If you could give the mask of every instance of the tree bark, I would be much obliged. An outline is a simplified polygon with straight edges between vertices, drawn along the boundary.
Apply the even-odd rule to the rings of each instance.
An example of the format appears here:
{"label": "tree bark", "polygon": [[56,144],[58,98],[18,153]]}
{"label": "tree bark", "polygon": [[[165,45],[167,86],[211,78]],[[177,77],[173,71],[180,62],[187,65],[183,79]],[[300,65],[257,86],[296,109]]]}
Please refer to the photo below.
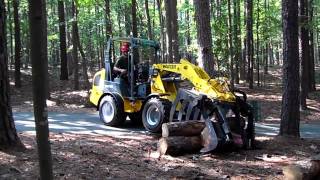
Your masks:
{"label": "tree bark", "polygon": [[239,75],[239,71],[240,61],[242,61],[241,52],[242,47],[240,46],[242,45],[241,40],[241,20],[240,6],[240,2],[235,0],[233,0],[234,10],[234,29],[235,37],[234,35],[235,45],[235,82],[237,84],[239,84],[240,79]]}
{"label": "tree bark", "polygon": [[160,27],[160,31],[161,47],[162,51],[160,52],[162,53],[161,56],[161,62],[164,62],[165,53],[166,49],[166,42],[165,35],[164,26],[164,22],[162,12],[161,6],[162,4],[162,0],[157,0],[157,6],[159,19]]}
{"label": "tree bark", "polygon": [[52,161],[50,145],[49,139],[48,116],[46,101],[47,97],[47,82],[46,84],[48,74],[47,43],[47,35],[46,30],[47,26],[46,17],[46,4],[44,0],[34,0],[29,2],[29,22],[31,41],[31,49],[32,71],[33,92],[34,112],[36,128],[36,133],[38,148],[39,159],[40,175],[40,179],[53,179],[52,168]]}
{"label": "tree bark", "polygon": [[257,14],[256,29],[257,33],[256,34],[257,38],[256,47],[256,62],[257,78],[257,85],[259,88],[260,84],[260,59],[259,55],[260,45],[260,39],[259,32],[260,34],[259,30],[260,22],[259,23],[260,19],[260,9],[259,4],[260,6],[260,1],[258,0],[257,3]]}
{"label": "tree bark", "polygon": [[202,148],[202,144],[201,137],[199,136],[184,137],[182,136],[173,136],[175,137],[162,138],[159,140],[158,149],[158,153],[159,151],[160,155],[169,154],[167,155],[177,156],[182,155],[186,153],[192,153],[197,152]]}
{"label": "tree bark", "polygon": [[0,0],[0,88],[0,144],[0,148],[23,147],[23,146],[17,134],[12,113],[10,97],[10,89],[8,73],[8,59],[7,55],[6,26],[6,19],[5,4],[4,0]]}
{"label": "tree bark", "polygon": [[282,3],[283,34],[283,53],[284,57],[283,72],[283,85],[282,106],[281,113],[280,136],[290,136],[299,137],[299,125],[300,121],[299,100],[299,85],[300,81],[299,76],[299,62],[298,29],[298,0],[283,0]]}
{"label": "tree bark", "polygon": [[21,62],[21,41],[20,37],[21,37],[20,31],[20,27],[19,12],[18,14],[19,8],[19,0],[13,0],[14,21],[15,39],[15,86],[18,88],[22,87],[21,86],[21,74],[20,70]]}
{"label": "tree bark", "polygon": [[[315,50],[314,45],[315,47],[314,38],[314,32],[315,32],[314,28],[309,28],[310,34],[310,59],[309,68],[310,66],[309,75],[310,79],[309,84],[309,91],[316,91],[315,71]],[[314,0],[310,0],[308,5],[310,10],[310,22],[313,23],[314,21]]]}
{"label": "tree bark", "polygon": [[79,64],[78,55],[78,50],[77,33],[77,10],[75,2],[75,0],[73,0],[72,3],[72,12],[73,16],[72,29],[72,40],[73,48],[72,53],[74,64],[74,90],[79,90],[79,67],[78,62]]}
{"label": "tree bark", "polygon": [[227,1],[228,7],[228,29],[229,39],[228,37],[229,43],[229,51],[230,57],[229,62],[230,66],[229,70],[230,78],[231,76],[230,84],[233,89],[234,85],[234,59],[233,42],[232,21],[231,4],[230,0]]}
{"label": "tree bark", "polygon": [[[300,95],[300,105],[303,110],[307,109],[306,99],[308,95],[309,89],[309,70],[310,72],[309,65],[310,56],[309,45],[309,31],[307,26],[309,21],[305,18],[301,18],[302,22],[301,21],[300,34],[300,52],[301,72],[301,81],[300,86],[301,90]],[[308,0],[299,0],[300,4],[300,17],[305,17],[309,14],[307,12]]]}
{"label": "tree bark", "polygon": [[202,130],[205,128],[205,123],[202,121],[187,121],[183,122],[178,122],[164,123],[162,126],[162,137],[181,136],[197,136],[201,135]]}
{"label": "tree bark", "polygon": [[212,39],[207,37],[212,37],[211,33],[210,18],[210,11],[209,0],[194,0],[196,22],[197,30],[198,52],[198,65],[202,68],[203,68],[212,78],[214,74],[214,59],[212,47]]}
{"label": "tree bark", "polygon": [[173,16],[172,18],[171,7],[171,0],[164,0],[165,7],[165,11],[166,29],[166,62],[173,62],[173,57],[172,40],[172,28],[171,24],[172,20]]}
{"label": "tree bark", "polygon": [[68,69],[67,56],[66,33],[66,27],[65,14],[64,1],[60,0],[58,2],[59,26],[59,30],[60,36],[59,35],[60,43],[60,57],[61,65],[60,80],[68,80]]}
{"label": "tree bark", "polygon": [[111,36],[112,38],[112,25],[111,21],[112,23],[110,12],[111,14],[110,7],[110,0],[105,0],[105,10],[106,14],[105,12],[106,28],[106,37],[107,41]]}
{"label": "tree bark", "polygon": [[[131,8],[132,8],[131,14],[132,16],[132,33],[133,37],[138,37],[138,29],[137,20],[138,22],[137,17],[137,4],[136,0],[131,0],[132,4]],[[140,58],[139,57],[139,52],[137,48],[134,48],[133,51],[134,57],[133,55],[135,63],[138,63]]]}
{"label": "tree bark", "polygon": [[173,62],[179,62],[180,58],[179,53],[179,43],[178,30],[179,26],[177,20],[178,20],[177,9],[177,0],[170,0],[171,2],[171,9],[170,11],[171,15],[172,19],[171,17],[172,37],[172,48]]}
{"label": "tree bark", "polygon": [[78,46],[80,53],[82,57],[82,66],[83,74],[83,78],[85,82],[85,89],[91,88],[90,87],[90,83],[88,78],[87,67],[87,62],[88,62],[85,54],[81,44],[79,32],[78,27],[77,21],[76,23],[76,30],[75,28],[76,33]]}
{"label": "tree bark", "polygon": [[252,89],[253,89],[253,49],[253,5],[252,0],[246,0],[246,40],[246,60],[248,64],[248,70],[247,79],[249,83],[249,88]]}
{"label": "tree bark", "polygon": [[153,36],[152,32],[151,21],[149,10],[149,4],[148,0],[145,0],[145,11],[147,19],[148,34],[148,38],[149,40],[153,40]]}

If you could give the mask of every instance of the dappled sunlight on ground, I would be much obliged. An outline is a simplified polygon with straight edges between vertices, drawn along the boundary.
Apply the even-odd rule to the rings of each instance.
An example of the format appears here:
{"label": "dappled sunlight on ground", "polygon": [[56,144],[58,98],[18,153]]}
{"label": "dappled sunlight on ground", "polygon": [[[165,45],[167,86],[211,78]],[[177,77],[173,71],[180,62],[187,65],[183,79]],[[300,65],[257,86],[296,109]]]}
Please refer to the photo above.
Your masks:
{"label": "dappled sunlight on ground", "polygon": [[[59,133],[50,133],[51,146],[53,158],[53,167],[55,179],[128,179],[132,178],[139,179],[156,179],[160,177],[163,179],[172,179],[176,178],[181,179],[214,179],[237,178],[248,179],[252,178],[257,179],[282,179],[282,167],[286,164],[312,156],[320,150],[320,142],[315,140],[289,140],[267,137],[257,137],[259,149],[246,151],[235,151],[230,150],[203,155],[197,154],[191,154],[178,157],[167,156],[150,156],[157,148],[157,139],[142,134],[143,139],[138,140],[117,138],[106,136],[101,136],[79,135]],[[34,135],[23,133],[20,136],[25,144],[29,144],[27,151],[13,154],[7,154],[0,151],[0,177],[14,178],[34,179],[38,179],[38,165]],[[257,158],[265,155],[285,158],[284,159],[286,163],[270,162],[263,161]],[[277,148],[281,145],[281,149]]]}

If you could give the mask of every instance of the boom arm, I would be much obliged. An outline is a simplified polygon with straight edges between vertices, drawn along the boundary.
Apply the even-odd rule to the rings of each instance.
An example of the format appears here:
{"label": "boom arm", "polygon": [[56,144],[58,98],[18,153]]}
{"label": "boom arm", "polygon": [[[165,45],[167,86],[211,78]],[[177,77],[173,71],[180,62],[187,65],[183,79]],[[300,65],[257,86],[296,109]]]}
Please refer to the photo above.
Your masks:
{"label": "boom arm", "polygon": [[156,76],[153,76],[152,87],[152,91],[163,94],[167,93],[167,89],[166,85],[169,85],[162,81],[162,76],[169,72],[174,73],[180,75],[181,80],[187,80],[193,84],[195,90],[199,92],[199,94],[205,94],[209,97],[217,100],[230,102],[234,102],[236,98],[234,94],[230,90],[227,82],[217,79],[211,79],[209,75],[201,68],[191,63],[186,60],[182,59],[180,63],[174,64],[154,64],[153,66],[154,70],[158,72]]}

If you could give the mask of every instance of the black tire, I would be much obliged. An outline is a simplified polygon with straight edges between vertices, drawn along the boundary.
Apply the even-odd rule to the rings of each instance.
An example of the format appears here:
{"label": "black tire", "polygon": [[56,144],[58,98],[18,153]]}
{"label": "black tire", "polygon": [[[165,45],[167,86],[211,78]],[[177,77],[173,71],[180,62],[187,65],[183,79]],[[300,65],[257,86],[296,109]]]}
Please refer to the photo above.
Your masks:
{"label": "black tire", "polygon": [[128,118],[129,116],[130,121],[133,125],[137,125],[138,126],[142,125],[142,113],[140,112],[136,112],[134,113],[128,113]]}
{"label": "black tire", "polygon": [[144,106],[142,113],[142,121],[145,128],[147,130],[154,133],[160,132],[162,127],[162,124],[169,121],[171,102],[165,99],[161,99],[156,97],[148,100]]}
{"label": "black tire", "polygon": [[109,126],[119,126],[123,124],[126,119],[126,118],[123,107],[123,103],[121,102],[117,102],[117,100],[111,96],[109,95],[107,95],[102,98],[102,99],[99,106],[99,112],[100,120],[105,124]]}

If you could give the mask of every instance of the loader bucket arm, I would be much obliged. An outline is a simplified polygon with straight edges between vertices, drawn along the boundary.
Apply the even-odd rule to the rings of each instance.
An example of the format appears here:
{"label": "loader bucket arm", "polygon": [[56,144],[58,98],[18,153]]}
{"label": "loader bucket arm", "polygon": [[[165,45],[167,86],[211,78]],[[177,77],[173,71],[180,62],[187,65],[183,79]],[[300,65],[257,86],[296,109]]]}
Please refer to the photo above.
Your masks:
{"label": "loader bucket arm", "polygon": [[187,80],[192,83],[195,90],[203,94],[205,94],[210,98],[215,99],[221,101],[231,102],[235,102],[236,98],[234,94],[230,90],[226,81],[219,79],[213,79],[201,68],[191,63],[186,60],[182,59],[180,63],[174,64],[154,64],[153,67],[155,70],[159,71],[158,76],[153,76],[154,80],[158,79],[158,81],[154,81],[160,83],[160,84],[154,83],[153,85],[154,89],[158,90],[157,94],[158,93],[165,94],[165,87],[162,86],[160,80],[162,74],[170,72],[180,75],[181,80]]}

